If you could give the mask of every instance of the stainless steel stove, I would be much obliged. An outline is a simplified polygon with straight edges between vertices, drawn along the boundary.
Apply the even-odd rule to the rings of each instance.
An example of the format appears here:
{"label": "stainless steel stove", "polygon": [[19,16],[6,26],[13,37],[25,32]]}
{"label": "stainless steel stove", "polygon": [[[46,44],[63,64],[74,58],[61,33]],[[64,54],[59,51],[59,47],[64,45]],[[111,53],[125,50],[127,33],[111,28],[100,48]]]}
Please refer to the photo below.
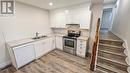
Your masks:
{"label": "stainless steel stove", "polygon": [[76,55],[77,43],[77,39],[80,35],[81,32],[80,31],[76,32],[73,30],[68,30],[68,35],[67,36],[63,36],[63,51],[64,51],[71,54]]}

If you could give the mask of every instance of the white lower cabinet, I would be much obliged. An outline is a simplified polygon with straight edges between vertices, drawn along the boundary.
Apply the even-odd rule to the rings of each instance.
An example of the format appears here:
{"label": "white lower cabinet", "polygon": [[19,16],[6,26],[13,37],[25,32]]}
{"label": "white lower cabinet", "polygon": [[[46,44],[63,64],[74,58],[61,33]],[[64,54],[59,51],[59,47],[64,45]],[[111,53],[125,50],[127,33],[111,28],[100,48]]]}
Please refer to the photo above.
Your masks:
{"label": "white lower cabinet", "polygon": [[53,38],[48,38],[43,40],[37,41],[36,41],[34,45],[35,45],[36,59],[37,59],[49,52],[54,49],[54,42]]}
{"label": "white lower cabinet", "polygon": [[11,43],[16,43],[16,44],[15,48],[14,46],[12,47],[8,42],[7,46],[8,45],[9,52],[11,59],[11,61],[13,65],[17,70],[21,67],[34,60],[39,58],[49,52],[55,48],[55,43],[54,38],[48,37],[49,38],[45,38],[34,41],[31,43],[29,43],[25,44],[25,43],[22,45],[16,45],[19,43],[13,42]]}
{"label": "white lower cabinet", "polygon": [[77,49],[76,54],[81,57],[85,58],[86,57],[87,45],[87,41],[83,40],[77,40]]}
{"label": "white lower cabinet", "polygon": [[27,45],[18,46],[11,49],[13,50],[9,52],[12,53],[10,52],[14,53],[11,55],[12,60],[11,58],[12,62],[12,63],[17,70],[19,68],[34,60],[35,58],[35,54],[34,45],[32,44],[25,44]]}
{"label": "white lower cabinet", "polygon": [[56,48],[62,50],[63,50],[63,37],[61,36],[56,36],[55,39],[56,44],[55,42],[56,45]]}

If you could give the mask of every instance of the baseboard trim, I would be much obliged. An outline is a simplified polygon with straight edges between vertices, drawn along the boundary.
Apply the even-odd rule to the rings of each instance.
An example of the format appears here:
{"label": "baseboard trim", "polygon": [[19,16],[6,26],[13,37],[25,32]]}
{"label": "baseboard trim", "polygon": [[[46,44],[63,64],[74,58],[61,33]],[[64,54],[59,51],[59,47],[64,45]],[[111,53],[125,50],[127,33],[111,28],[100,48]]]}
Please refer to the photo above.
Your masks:
{"label": "baseboard trim", "polygon": [[6,61],[0,64],[0,69],[2,69],[11,64],[11,61]]}

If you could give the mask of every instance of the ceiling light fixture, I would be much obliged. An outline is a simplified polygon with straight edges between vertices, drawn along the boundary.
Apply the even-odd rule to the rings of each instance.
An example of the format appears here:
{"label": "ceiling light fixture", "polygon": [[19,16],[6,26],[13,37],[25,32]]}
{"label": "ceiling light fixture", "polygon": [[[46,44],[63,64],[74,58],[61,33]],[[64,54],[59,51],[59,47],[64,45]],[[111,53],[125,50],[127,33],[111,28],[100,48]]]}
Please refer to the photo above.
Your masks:
{"label": "ceiling light fixture", "polygon": [[66,13],[69,13],[69,10],[65,10]]}
{"label": "ceiling light fixture", "polygon": [[51,2],[48,4],[51,6],[54,4]]}

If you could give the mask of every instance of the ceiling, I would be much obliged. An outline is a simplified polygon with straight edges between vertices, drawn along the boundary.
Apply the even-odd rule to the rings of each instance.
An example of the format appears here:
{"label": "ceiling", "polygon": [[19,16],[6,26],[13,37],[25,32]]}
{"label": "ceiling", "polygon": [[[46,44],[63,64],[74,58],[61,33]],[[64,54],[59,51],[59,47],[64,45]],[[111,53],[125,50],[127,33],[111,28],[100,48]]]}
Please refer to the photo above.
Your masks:
{"label": "ceiling", "polygon": [[104,0],[104,4],[107,4],[116,3],[117,0]]}
{"label": "ceiling", "polygon": [[[46,9],[50,9],[48,10],[52,9],[64,7],[78,4],[85,3],[86,1],[86,3],[91,1],[89,0],[15,0],[19,2],[20,2],[31,5],[42,8]],[[104,0],[104,3],[113,3],[117,0]],[[94,1],[95,3],[99,3],[97,2],[101,0],[99,0],[91,0]],[[53,2],[53,6],[48,5],[50,4],[48,3]]]}
{"label": "ceiling", "polygon": [[[16,0],[16,1],[28,4],[42,8],[47,9],[52,9],[64,7],[73,5],[77,4],[86,3],[84,2],[89,2],[89,0]],[[49,5],[50,2],[53,2],[54,5],[52,6]]]}
{"label": "ceiling", "polygon": [[107,4],[113,4],[118,0],[91,0],[92,4],[102,4],[100,3]]}

